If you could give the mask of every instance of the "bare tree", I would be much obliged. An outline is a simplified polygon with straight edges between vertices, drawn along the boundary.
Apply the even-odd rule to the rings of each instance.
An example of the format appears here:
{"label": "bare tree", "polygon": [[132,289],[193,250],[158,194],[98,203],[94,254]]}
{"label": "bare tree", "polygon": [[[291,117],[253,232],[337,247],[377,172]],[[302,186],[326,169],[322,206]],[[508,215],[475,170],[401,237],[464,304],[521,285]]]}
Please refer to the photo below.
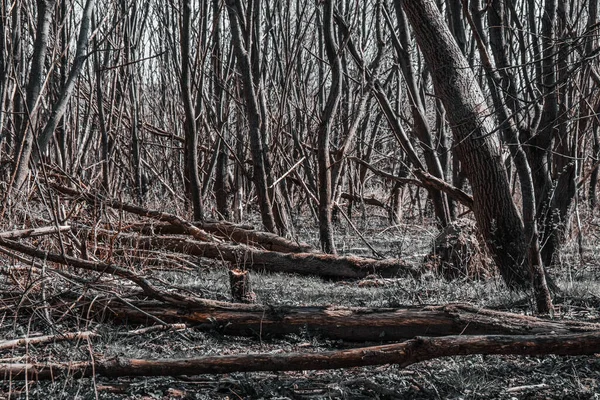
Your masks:
{"label": "bare tree", "polygon": [[537,274],[542,265],[536,264],[539,260],[528,258],[530,245],[527,241],[522,219],[512,198],[505,167],[501,157],[499,140],[493,129],[492,120],[485,115],[490,115],[484,96],[470,69],[467,61],[452,36],[435,3],[428,0],[400,1],[410,21],[423,54],[431,68],[433,81],[437,94],[444,103],[457,145],[457,151],[473,189],[474,211],[480,231],[487,243],[506,282],[513,287],[522,287],[527,285],[530,280],[528,260],[535,278],[534,284],[539,312],[546,313],[552,310],[552,304],[543,273]]}

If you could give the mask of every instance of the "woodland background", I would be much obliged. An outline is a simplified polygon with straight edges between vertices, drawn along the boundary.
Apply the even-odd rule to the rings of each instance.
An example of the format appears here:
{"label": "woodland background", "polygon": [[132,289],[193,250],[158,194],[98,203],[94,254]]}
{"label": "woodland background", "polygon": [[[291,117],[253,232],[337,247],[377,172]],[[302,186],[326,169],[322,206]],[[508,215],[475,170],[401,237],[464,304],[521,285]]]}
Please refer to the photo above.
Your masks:
{"label": "woodland background", "polygon": [[[444,336],[399,343],[403,346],[425,346],[424,353],[385,348],[376,362],[405,365],[445,355],[472,354],[587,354],[599,351],[594,306],[597,302],[598,186],[600,161],[598,6],[597,0],[298,1],[184,0],[1,0],[0,45],[0,251],[2,255],[2,322],[7,338],[7,350],[26,343],[88,342],[77,368],[67,367],[64,353],[54,361],[45,348],[1,360],[0,371],[7,376],[43,380],[55,375],[129,375],[134,361],[91,356],[91,337],[109,346],[120,341],[100,331],[126,323],[150,325],[184,341],[208,328],[229,335],[267,336],[317,334],[336,340],[375,344],[424,336]],[[157,354],[141,354],[142,375],[188,375],[239,370],[242,364],[275,371],[283,360],[216,360],[214,370],[183,364],[156,366],[150,361]],[[438,297],[420,294],[429,285],[452,285],[434,292],[454,291],[457,279],[477,292]],[[308,353],[284,362],[298,370],[331,368]],[[588,332],[581,337],[560,339],[547,335],[522,352],[518,334],[565,334]],[[388,392],[366,380],[354,385],[367,394],[401,398],[404,392]],[[441,304],[467,300],[479,306],[504,306],[510,313]],[[341,352],[337,368],[362,365],[353,355]],[[523,310],[559,320],[521,319]],[[473,313],[490,317],[471,332]],[[30,388],[9,385],[7,391],[29,394]],[[151,334],[152,330],[128,330],[126,337]],[[433,396],[433,391],[418,383],[419,396]],[[410,313],[413,305],[442,307],[421,309],[418,317]],[[317,352],[337,346],[314,342]],[[590,311],[581,318],[568,304]],[[472,335],[517,335],[511,339]],[[489,290],[501,297],[492,300],[483,293]],[[289,284],[302,294],[280,289]],[[539,323],[539,332],[522,329]],[[230,370],[222,366],[229,361],[239,366]],[[589,285],[581,293],[578,279]],[[263,326],[267,312],[273,325]],[[502,330],[492,319],[505,320]],[[405,311],[409,322],[397,322]]]}

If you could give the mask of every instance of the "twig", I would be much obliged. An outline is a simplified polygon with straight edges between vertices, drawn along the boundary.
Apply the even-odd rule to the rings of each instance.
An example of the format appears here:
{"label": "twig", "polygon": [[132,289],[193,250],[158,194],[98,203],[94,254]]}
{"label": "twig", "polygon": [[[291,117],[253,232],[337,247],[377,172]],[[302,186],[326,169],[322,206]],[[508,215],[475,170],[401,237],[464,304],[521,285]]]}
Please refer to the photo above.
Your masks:
{"label": "twig", "polygon": [[385,257],[375,250],[356,227],[351,220],[337,203],[334,204],[336,208],[342,215],[346,220],[355,232],[361,239],[369,248],[375,256],[383,259]]}
{"label": "twig", "polygon": [[75,332],[61,333],[54,335],[48,335],[36,337],[30,337],[1,341],[0,342],[0,350],[4,350],[11,349],[15,347],[32,345],[33,344],[44,344],[53,342],[86,339],[98,336],[97,332],[89,331],[85,331],[83,332]]}

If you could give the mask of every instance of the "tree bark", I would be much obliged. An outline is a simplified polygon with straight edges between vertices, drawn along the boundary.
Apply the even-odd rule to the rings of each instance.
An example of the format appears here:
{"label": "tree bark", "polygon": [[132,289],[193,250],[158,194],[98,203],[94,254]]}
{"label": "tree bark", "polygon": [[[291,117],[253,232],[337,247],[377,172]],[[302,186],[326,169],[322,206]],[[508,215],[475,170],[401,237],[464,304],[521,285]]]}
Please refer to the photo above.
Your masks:
{"label": "tree bark", "polygon": [[321,250],[330,254],[336,254],[335,245],[333,239],[332,212],[332,184],[330,151],[330,138],[332,126],[336,115],[342,91],[341,60],[339,50],[336,46],[333,21],[333,0],[326,0],[324,4],[323,33],[325,52],[331,68],[331,84],[319,128],[318,135],[318,155],[319,197],[319,231]]}
{"label": "tree bark", "polygon": [[491,119],[486,116],[491,114],[479,85],[470,69],[469,65],[452,36],[435,3],[430,0],[419,0],[409,1],[395,0],[400,1],[412,26],[424,57],[430,67],[436,93],[442,100],[452,127],[458,156],[472,187],[474,203],[474,212],[478,226],[505,281],[510,288],[530,288],[529,272],[527,266],[527,249],[523,223],[512,197],[507,174],[502,158],[499,140],[493,128]]}
{"label": "tree bark", "polygon": [[401,368],[420,362],[442,357],[479,354],[490,355],[523,355],[536,356],[553,354],[558,355],[591,355],[600,352],[600,333],[586,333],[584,334],[541,336],[451,336],[440,338],[419,337],[402,343],[342,350],[310,353],[224,355],[226,356],[208,356],[184,359],[129,359],[116,357],[107,359],[99,358],[92,362],[36,363],[4,363],[0,364],[0,374],[14,379],[45,380],[63,376],[71,378],[78,378],[96,375],[110,377],[137,376],[159,376],[213,374],[222,374],[234,372],[269,371],[293,371],[335,369],[375,365],[396,364]]}
{"label": "tree bark", "polygon": [[[18,190],[25,180],[29,171],[29,163],[33,149],[33,141],[36,140],[34,135],[36,119],[35,118],[38,101],[42,87],[42,83],[44,66],[52,14],[56,0],[36,0],[37,11],[36,34],[31,62],[30,72],[26,89],[26,116],[21,127],[17,127],[20,131],[14,159],[13,184]],[[8,195],[11,191],[9,187]]]}
{"label": "tree bark", "polygon": [[244,305],[238,308],[232,303],[229,309],[205,308],[191,308],[183,309],[155,302],[133,302],[136,308],[116,302],[94,301],[90,311],[109,316],[114,322],[147,324],[155,322],[147,315],[155,316],[168,323],[183,323],[201,330],[215,330],[224,335],[241,336],[252,336],[261,335],[269,337],[306,332],[335,340],[339,339],[352,342],[385,342],[406,340],[418,336],[473,335],[542,335],[593,332],[600,328],[600,324],[571,321],[549,320],[523,315],[478,308],[465,304],[453,304],[442,306],[385,308],[318,306],[252,306]]}

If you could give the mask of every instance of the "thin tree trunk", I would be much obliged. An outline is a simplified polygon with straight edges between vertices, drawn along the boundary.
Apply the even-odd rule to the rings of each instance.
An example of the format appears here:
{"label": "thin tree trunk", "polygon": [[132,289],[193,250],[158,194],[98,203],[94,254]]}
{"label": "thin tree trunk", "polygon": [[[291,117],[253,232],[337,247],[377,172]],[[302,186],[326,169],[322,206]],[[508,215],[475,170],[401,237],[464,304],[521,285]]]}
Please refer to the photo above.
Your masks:
{"label": "thin tree trunk", "polygon": [[181,94],[185,112],[185,166],[187,186],[191,198],[194,220],[199,221],[204,220],[204,214],[202,200],[201,184],[198,170],[199,166],[198,155],[198,137],[195,111],[192,98],[191,89],[190,67],[192,62],[190,49],[191,41],[192,0],[184,0],[182,11],[182,21],[180,37],[181,61],[181,73],[180,82]]}
{"label": "thin tree trunk", "polygon": [[87,0],[82,14],[78,40],[77,41],[75,58],[68,75],[67,80],[58,98],[53,107],[50,117],[41,133],[38,137],[39,154],[35,153],[34,160],[38,159],[46,152],[49,143],[59,122],[62,118],[67,108],[67,104],[69,101],[77,80],[87,59],[88,53],[89,38],[91,31],[91,19],[95,2],[94,0]]}
{"label": "thin tree trunk", "polygon": [[43,73],[49,35],[49,30],[53,11],[56,0],[36,0],[37,10],[36,32],[29,76],[26,89],[26,116],[20,128],[19,142],[16,147],[14,162],[13,181],[13,186],[19,190],[26,178],[29,172],[29,164],[33,148],[33,141],[36,140],[34,133],[37,122],[36,118],[38,101],[42,87]]}
{"label": "thin tree trunk", "polygon": [[324,4],[323,33],[325,50],[331,69],[331,85],[319,128],[318,137],[318,150],[319,198],[319,232],[321,248],[324,252],[332,254],[336,253],[333,237],[332,214],[332,189],[330,149],[330,139],[332,127],[340,100],[342,88],[341,65],[341,59],[336,47],[333,20],[334,5],[332,0],[326,0]]}
{"label": "thin tree trunk", "polygon": [[238,3],[234,0],[226,0],[229,17],[232,43],[235,51],[243,85],[243,90],[250,137],[250,144],[253,166],[253,177],[264,227],[268,232],[276,232],[276,226],[272,206],[272,201],[269,195],[263,140],[261,130],[263,123],[260,112],[260,106],[253,77],[251,56],[244,44],[251,41],[251,33],[244,39],[242,25],[247,25],[242,22],[244,17],[242,10],[238,8]]}

